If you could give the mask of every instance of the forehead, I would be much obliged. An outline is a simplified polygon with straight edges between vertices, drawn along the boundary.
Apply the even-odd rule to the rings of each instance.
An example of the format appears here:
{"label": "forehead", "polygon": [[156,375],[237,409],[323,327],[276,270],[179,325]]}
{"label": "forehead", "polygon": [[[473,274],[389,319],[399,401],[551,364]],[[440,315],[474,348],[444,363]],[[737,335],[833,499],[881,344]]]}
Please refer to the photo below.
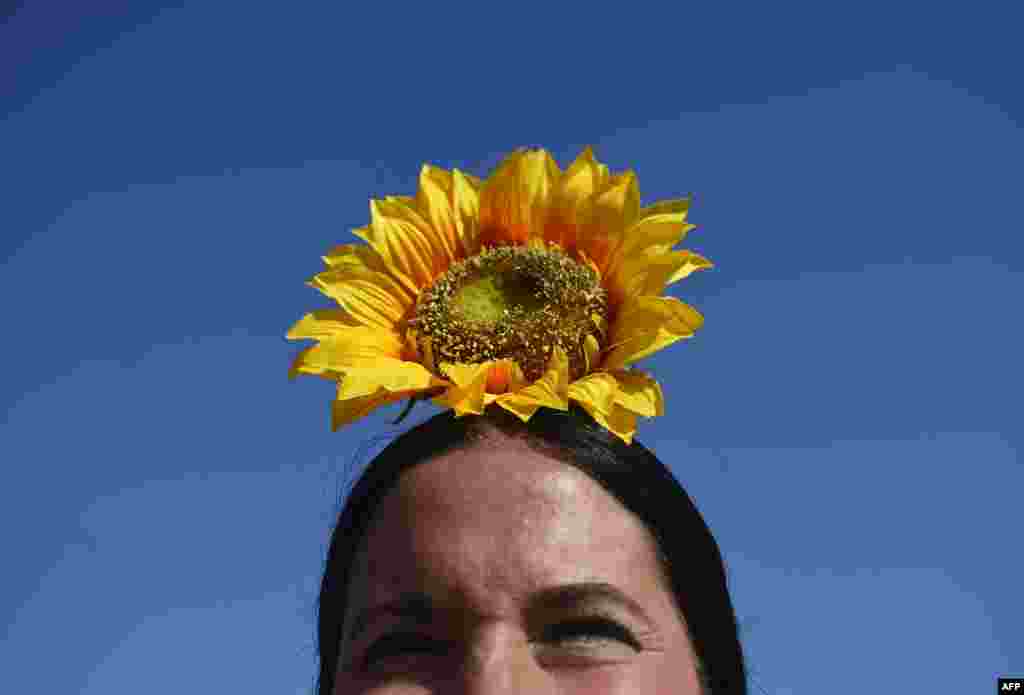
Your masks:
{"label": "forehead", "polygon": [[411,590],[426,591],[446,597],[455,594],[474,603],[481,611],[499,613],[512,610],[533,592],[550,585],[587,581],[609,582],[638,594],[657,590],[660,577],[653,540],[641,522],[589,476],[574,467],[539,452],[520,441],[498,437],[409,468],[378,507],[355,564],[352,587],[356,602],[372,601]]}

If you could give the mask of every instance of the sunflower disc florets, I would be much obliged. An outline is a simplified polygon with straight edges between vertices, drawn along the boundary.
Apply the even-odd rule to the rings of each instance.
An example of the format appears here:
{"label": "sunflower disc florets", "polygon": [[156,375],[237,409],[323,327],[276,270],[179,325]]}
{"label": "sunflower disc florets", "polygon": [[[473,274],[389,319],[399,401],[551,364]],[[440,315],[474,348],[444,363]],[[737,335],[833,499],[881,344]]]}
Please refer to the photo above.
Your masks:
{"label": "sunflower disc florets", "polygon": [[528,380],[537,379],[545,372],[554,344],[561,346],[568,356],[571,379],[577,379],[588,371],[587,339],[589,335],[603,348],[608,315],[606,294],[594,269],[576,262],[554,244],[545,248],[537,246],[498,246],[484,249],[477,255],[454,264],[428,288],[421,293],[411,325],[416,331],[418,347],[427,358],[427,367],[443,378],[439,365],[444,362],[459,363],[476,363],[505,358],[515,360]]}

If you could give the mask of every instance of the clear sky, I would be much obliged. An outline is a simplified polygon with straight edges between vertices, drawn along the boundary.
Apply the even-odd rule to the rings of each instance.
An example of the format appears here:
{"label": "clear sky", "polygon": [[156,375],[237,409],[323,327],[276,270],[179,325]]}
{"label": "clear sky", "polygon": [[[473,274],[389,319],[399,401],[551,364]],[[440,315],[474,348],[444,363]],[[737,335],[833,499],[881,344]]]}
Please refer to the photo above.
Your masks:
{"label": "clear sky", "polygon": [[[544,146],[565,167],[587,143],[614,170],[636,170],[644,203],[695,193],[687,245],[717,263],[674,290],[706,316],[704,330],[647,361],[667,393],[667,415],[641,423],[639,438],[670,465],[703,510],[724,549],[756,692],[802,695],[919,692],[953,695],[993,692],[997,674],[1024,674],[1021,429],[1024,139],[1019,18],[976,2],[968,12],[926,4],[798,4],[624,3],[289,3],[287,13],[244,2],[37,2],[13,4],[0,28],[0,291],[6,323],[0,437],[0,691],[15,693],[309,693],[315,674],[314,605],[328,534],[348,479],[389,435],[397,406],[334,434],[328,429],[332,384],[309,376],[289,383],[286,370],[301,345],[283,338],[293,321],[330,301],[303,283],[323,268],[320,256],[368,222],[370,197],[413,194],[422,162],[483,175],[519,145]],[[411,422],[436,412],[420,405]]]}

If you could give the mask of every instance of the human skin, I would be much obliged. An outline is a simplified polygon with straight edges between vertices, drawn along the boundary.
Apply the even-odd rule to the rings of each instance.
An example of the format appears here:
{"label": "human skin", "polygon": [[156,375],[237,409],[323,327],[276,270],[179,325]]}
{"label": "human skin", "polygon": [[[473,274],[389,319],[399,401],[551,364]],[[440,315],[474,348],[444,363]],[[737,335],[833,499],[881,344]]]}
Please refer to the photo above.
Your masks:
{"label": "human skin", "polygon": [[[353,567],[334,695],[513,694],[558,695],[699,695],[700,687],[691,642],[658,565],[653,539],[641,522],[586,474],[504,435],[495,432],[471,447],[448,453],[407,470],[379,506]],[[612,585],[637,603],[646,619],[605,598],[538,603],[539,590],[581,582],[600,582]],[[428,596],[432,613],[418,618],[379,613],[355,639],[348,638],[357,616],[410,591]],[[637,644],[575,622],[594,615],[628,628]],[[376,642],[395,632],[414,635],[391,647]],[[379,651],[369,666],[363,663],[371,646]]]}

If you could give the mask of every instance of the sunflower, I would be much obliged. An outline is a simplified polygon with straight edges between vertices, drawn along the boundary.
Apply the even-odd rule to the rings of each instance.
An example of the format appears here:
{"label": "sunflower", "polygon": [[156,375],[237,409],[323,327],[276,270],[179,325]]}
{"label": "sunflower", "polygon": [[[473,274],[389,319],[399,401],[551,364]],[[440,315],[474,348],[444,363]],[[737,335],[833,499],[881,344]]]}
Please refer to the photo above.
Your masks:
{"label": "sunflower", "polygon": [[661,295],[667,286],[712,263],[694,252],[673,249],[695,225],[685,223],[690,199],[672,199],[641,208],[636,173],[611,174],[587,146],[563,174],[547,150],[521,148],[506,157],[487,180],[427,165],[421,167],[417,195],[370,200],[371,224],[352,231],[366,243],[338,245],[322,258],[328,268],[307,282],[340,305],[307,314],[287,332],[288,340],[315,339],[296,357],[288,375],[312,374],[338,382],[331,420],[332,432],[383,405],[429,398],[459,415],[479,414],[494,403],[527,421],[540,406],[565,410],[575,401],[597,421],[629,444],[636,429],[636,417],[664,414],[663,393],[655,379],[630,365],[680,339],[690,337],[703,324],[701,313],[678,299]]}

